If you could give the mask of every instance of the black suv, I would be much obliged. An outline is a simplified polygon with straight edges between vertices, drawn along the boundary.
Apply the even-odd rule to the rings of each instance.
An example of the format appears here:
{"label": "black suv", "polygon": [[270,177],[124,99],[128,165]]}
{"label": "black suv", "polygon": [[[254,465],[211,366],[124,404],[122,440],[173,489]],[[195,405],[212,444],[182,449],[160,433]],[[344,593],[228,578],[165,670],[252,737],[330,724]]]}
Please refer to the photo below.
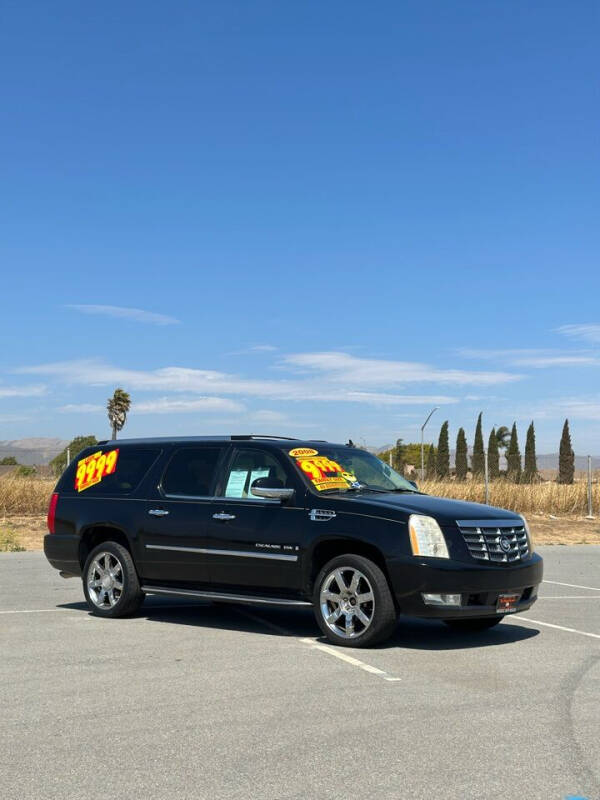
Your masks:
{"label": "black suv", "polygon": [[313,607],[319,627],[330,641],[347,646],[369,646],[392,634],[398,613],[439,619],[460,630],[482,630],[496,625],[505,614],[526,610],[534,603],[542,576],[542,559],[534,554],[527,524],[520,515],[496,508],[428,496],[372,454],[352,446],[267,436],[233,436],[106,441],[82,452],[61,477],[51,499],[44,548],[48,560],[64,577],[82,576],[85,597],[93,614],[116,618],[136,611],[147,593],[190,596],[221,601]]}

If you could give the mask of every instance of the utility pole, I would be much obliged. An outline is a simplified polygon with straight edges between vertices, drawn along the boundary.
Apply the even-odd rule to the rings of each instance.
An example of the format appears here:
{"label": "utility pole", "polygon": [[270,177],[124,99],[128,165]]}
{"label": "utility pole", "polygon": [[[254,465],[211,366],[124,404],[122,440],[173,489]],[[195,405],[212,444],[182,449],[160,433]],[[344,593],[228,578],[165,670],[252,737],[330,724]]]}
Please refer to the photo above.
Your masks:
{"label": "utility pole", "polygon": [[484,470],[485,492],[485,504],[489,504],[489,479],[488,458],[488,454],[487,449],[484,449]]}
{"label": "utility pole", "polygon": [[425,476],[424,459],[424,430],[431,417],[435,411],[439,409],[439,407],[434,407],[430,413],[421,427],[421,473],[420,478],[422,482]]}
{"label": "utility pole", "polygon": [[594,519],[593,510],[592,478],[592,457],[588,455],[588,479],[587,483],[588,505],[588,512],[587,519]]}
{"label": "utility pole", "polygon": [[67,466],[69,466],[71,460],[70,447],[67,448],[66,460]]}

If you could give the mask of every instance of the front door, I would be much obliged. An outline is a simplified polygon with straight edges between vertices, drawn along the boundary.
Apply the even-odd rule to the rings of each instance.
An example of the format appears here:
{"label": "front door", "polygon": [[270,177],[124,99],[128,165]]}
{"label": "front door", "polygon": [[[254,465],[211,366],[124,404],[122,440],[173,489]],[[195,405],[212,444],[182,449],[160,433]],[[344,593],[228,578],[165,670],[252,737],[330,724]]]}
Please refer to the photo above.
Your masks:
{"label": "front door", "polygon": [[[213,499],[212,512],[208,533],[209,551],[208,567],[211,583],[233,592],[237,586],[242,590],[288,590],[294,592],[301,588],[301,526],[307,522],[306,510],[297,506],[297,497],[303,497],[302,487],[290,468],[275,451],[248,447],[235,450],[225,471],[218,496]],[[287,503],[255,497],[250,490],[252,482],[261,477],[278,478],[282,486],[297,489],[295,496]]]}
{"label": "front door", "polygon": [[146,502],[146,510],[141,538],[143,557],[143,578],[157,584],[172,585],[183,584],[192,585],[207,584],[209,580],[206,551],[208,528],[212,510],[212,497],[218,464],[224,447],[195,445],[182,447],[174,452],[168,463],[156,492],[155,499]]}

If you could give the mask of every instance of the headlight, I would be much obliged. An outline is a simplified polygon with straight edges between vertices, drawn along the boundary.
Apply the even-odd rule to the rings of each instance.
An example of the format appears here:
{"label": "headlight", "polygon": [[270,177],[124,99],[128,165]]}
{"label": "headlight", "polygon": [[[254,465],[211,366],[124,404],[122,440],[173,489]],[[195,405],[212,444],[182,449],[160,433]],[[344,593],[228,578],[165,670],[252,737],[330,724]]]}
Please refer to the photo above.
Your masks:
{"label": "headlight", "polygon": [[428,556],[442,558],[449,558],[446,541],[437,521],[433,517],[418,515],[411,515],[409,519],[409,529],[411,548],[414,555]]}
{"label": "headlight", "polygon": [[529,554],[533,554],[534,550],[534,544],[531,532],[527,521],[524,516],[520,515],[527,535]]}

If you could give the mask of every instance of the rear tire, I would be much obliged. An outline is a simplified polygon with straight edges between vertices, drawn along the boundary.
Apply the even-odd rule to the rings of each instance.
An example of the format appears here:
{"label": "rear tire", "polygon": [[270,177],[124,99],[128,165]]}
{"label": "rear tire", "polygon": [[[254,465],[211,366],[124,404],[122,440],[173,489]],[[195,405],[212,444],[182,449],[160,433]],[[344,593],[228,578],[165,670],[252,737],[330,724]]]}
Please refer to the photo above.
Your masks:
{"label": "rear tire", "polygon": [[331,559],[320,571],[315,582],[313,600],[315,616],[322,633],[334,644],[347,647],[368,647],[387,639],[395,630],[397,614],[392,595],[386,577],[378,565],[363,556],[348,554]]}
{"label": "rear tire", "polygon": [[443,620],[446,625],[457,632],[463,632],[467,633],[484,631],[496,626],[503,620],[504,614],[496,617],[457,619],[449,619]]}
{"label": "rear tire", "polygon": [[106,541],[94,548],[87,557],[83,572],[83,586],[85,597],[91,612],[97,616],[115,618],[130,615],[136,612],[144,601],[145,596],[141,589],[133,560],[128,550],[114,541]]}

